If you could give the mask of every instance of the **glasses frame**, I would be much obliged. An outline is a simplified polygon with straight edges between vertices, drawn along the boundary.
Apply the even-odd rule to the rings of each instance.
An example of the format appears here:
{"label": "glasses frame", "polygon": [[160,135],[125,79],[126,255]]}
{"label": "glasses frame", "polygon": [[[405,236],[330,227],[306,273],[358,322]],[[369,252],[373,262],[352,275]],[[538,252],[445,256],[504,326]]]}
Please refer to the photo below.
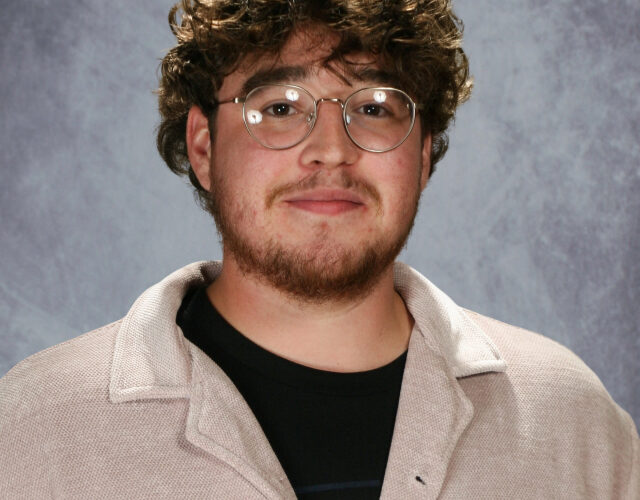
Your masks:
{"label": "glasses frame", "polygon": [[[387,152],[397,148],[404,143],[412,131],[415,123],[416,113],[420,108],[407,93],[399,89],[392,87],[365,87],[357,90],[348,96],[344,101],[340,98],[330,97],[316,99],[309,91],[300,86],[292,84],[276,84],[259,85],[253,89],[243,97],[235,97],[231,99],[217,102],[218,105],[233,103],[237,104],[242,103],[242,113],[243,121],[247,130],[251,137],[264,147],[274,150],[283,150],[292,148],[304,141],[310,135],[314,128],[317,121],[318,111],[318,104],[322,102],[332,102],[340,104],[342,111],[342,120],[345,131],[352,142],[359,148],[369,152],[378,153]],[[265,144],[253,134],[246,118],[246,102],[254,92],[266,87],[273,87],[277,86],[296,89],[305,93],[313,100],[314,104],[311,125],[306,134],[299,140],[291,145],[283,147],[278,147],[270,146]],[[365,147],[358,143],[351,134],[348,127],[346,111],[350,99],[360,92],[368,90],[391,90],[402,93],[411,105],[411,124],[405,136],[395,145],[389,148],[383,149],[374,149]]]}

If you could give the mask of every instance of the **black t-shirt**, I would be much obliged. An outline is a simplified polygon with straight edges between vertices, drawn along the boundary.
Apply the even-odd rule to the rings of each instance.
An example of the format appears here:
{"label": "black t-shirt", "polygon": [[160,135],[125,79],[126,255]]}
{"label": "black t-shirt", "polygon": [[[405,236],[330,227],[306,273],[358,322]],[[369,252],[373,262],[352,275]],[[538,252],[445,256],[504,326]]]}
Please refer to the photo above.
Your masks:
{"label": "black t-shirt", "polygon": [[338,373],[314,369],[284,359],[262,348],[238,332],[217,312],[208,299],[206,287],[189,290],[177,315],[177,322],[187,338],[214,360],[231,379],[254,413],[299,498],[316,500],[333,499],[366,499],[379,498],[390,446],[406,357],[406,352],[388,365],[369,371],[353,373]]}

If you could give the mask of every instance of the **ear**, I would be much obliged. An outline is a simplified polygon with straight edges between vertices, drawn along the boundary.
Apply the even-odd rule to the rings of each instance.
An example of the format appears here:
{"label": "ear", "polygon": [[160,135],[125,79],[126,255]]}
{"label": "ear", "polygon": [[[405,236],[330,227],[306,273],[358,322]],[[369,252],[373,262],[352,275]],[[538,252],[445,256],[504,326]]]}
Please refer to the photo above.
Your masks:
{"label": "ear", "polygon": [[420,179],[421,191],[425,189],[430,175],[431,169],[431,159],[432,137],[431,133],[428,133],[425,137],[423,142],[422,155],[422,168],[421,175]]}
{"label": "ear", "polygon": [[211,141],[208,124],[208,120],[199,107],[192,106],[188,115],[186,131],[186,141],[189,161],[196,176],[202,187],[207,190],[210,190],[210,171],[211,149]]}

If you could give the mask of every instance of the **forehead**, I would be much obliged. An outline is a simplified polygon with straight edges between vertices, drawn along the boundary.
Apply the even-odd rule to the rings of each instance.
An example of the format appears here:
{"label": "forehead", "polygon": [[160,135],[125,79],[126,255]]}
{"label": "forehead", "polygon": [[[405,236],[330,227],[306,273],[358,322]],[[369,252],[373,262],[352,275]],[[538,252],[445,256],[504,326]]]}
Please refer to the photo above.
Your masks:
{"label": "forehead", "polygon": [[381,70],[377,58],[370,53],[350,53],[344,57],[345,64],[339,61],[330,59],[340,40],[339,35],[321,27],[295,31],[277,54],[249,54],[241,61],[236,70],[226,76],[219,91],[219,95],[226,95],[229,91],[235,95],[247,92],[258,85],[288,81],[302,82],[317,77],[320,71],[326,70],[347,85],[353,85],[354,81],[362,81],[392,84],[394,80],[391,75]]}

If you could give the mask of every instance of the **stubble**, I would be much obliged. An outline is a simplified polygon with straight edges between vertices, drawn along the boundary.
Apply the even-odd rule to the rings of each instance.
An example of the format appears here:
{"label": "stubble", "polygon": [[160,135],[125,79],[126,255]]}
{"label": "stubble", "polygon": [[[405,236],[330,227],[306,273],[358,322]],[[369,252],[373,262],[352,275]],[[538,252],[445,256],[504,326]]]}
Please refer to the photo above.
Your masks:
{"label": "stubble", "polygon": [[[230,252],[241,271],[282,292],[295,301],[317,304],[321,303],[349,301],[368,295],[404,247],[413,226],[420,199],[420,190],[417,184],[408,212],[397,232],[389,237],[377,238],[360,245],[345,246],[331,241],[330,228],[320,226],[309,245],[304,248],[287,246],[268,235],[246,235],[244,229],[249,224],[247,211],[232,199],[223,179],[216,175],[214,165],[211,167],[211,191],[207,201],[207,209],[213,216],[225,250],[225,255]],[[323,187],[321,174],[317,173],[294,184],[284,184],[271,191],[265,199],[265,209],[270,209],[275,201],[287,193],[317,187]],[[382,210],[380,195],[374,187],[365,182],[355,179],[345,169],[340,175],[340,185],[331,184],[332,188],[350,189],[361,193],[376,204],[378,211]]]}

